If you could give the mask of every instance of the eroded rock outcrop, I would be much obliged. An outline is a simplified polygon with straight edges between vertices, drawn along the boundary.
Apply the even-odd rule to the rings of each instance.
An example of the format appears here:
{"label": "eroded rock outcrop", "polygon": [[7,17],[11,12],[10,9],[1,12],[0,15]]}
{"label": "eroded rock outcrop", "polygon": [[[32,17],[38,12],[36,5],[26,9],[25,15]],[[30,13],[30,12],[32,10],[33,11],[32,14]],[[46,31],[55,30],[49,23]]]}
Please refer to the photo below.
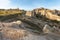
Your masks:
{"label": "eroded rock outcrop", "polygon": [[[51,20],[56,20],[56,21],[60,21],[60,16],[58,16],[60,13],[59,11],[57,12],[56,11],[54,12],[54,10],[44,9],[44,8],[41,8],[40,9],[38,8],[38,9],[35,9],[33,11],[35,14],[37,14],[44,16],[47,18]],[[58,12],[59,12],[59,13]]]}
{"label": "eroded rock outcrop", "polygon": [[[1,34],[0,39],[3,40],[60,40],[60,18],[59,14],[60,16],[60,11],[56,10],[51,10],[42,8],[38,8],[36,9],[35,9],[31,11],[23,11],[21,10],[22,13],[19,12],[19,13],[12,14],[3,16],[0,16],[0,36]],[[19,11],[18,9],[17,11]],[[16,9],[15,10],[16,12]]]}
{"label": "eroded rock outcrop", "polygon": [[[33,26],[30,26],[30,24],[29,25],[28,24],[26,24],[26,22],[25,23],[20,21],[10,22],[10,23],[7,23],[5,22],[5,23],[3,22],[3,23],[2,22],[0,23],[0,40],[60,40],[60,35],[59,34],[57,34],[58,32],[53,29],[53,28],[50,27],[51,26],[45,25],[45,29],[44,29],[44,32],[46,33],[47,32],[47,34],[45,34],[40,32],[42,34],[35,34],[38,27],[34,28]],[[53,34],[52,31],[56,31]],[[23,24],[20,24],[20,23],[23,23]],[[17,22],[19,22],[17,23]],[[17,25],[15,26],[15,25]],[[34,30],[34,29],[36,29]],[[46,29],[46,31],[45,30]],[[48,30],[50,30],[48,31]],[[26,19],[27,20],[27,19]],[[36,20],[36,19],[35,20]],[[10,25],[11,24],[11,25]],[[36,25],[36,24],[35,24]],[[43,24],[42,24],[43,25]],[[7,25],[8,25],[8,26]],[[27,26],[27,27],[26,27]],[[41,26],[42,27],[42,26]],[[33,28],[32,27],[33,27]],[[35,32],[34,31],[35,31]],[[34,32],[34,33],[33,33]],[[57,32],[57,33],[56,32]]]}
{"label": "eroded rock outcrop", "polygon": [[[60,36],[54,33],[51,33],[51,32],[53,29],[48,27],[50,27],[45,25],[47,29],[49,30],[48,34],[44,34],[42,33],[42,34],[35,34],[35,33],[33,33],[36,29],[34,31],[31,31],[31,30],[33,30],[33,29],[30,29],[32,27],[34,28],[33,26],[27,25],[26,23],[20,24],[21,22],[20,21],[19,22],[18,21],[15,21],[15,22],[5,23],[3,22],[3,23],[0,23],[1,26],[0,26],[0,40],[60,40]],[[26,28],[26,26],[28,26],[29,28]],[[15,27],[15,25],[18,25]],[[24,29],[24,26],[26,29]],[[8,26],[6,26],[8,24]],[[30,29],[30,31],[28,29]],[[18,26],[21,25],[21,26]],[[52,30],[49,29],[52,29]],[[44,32],[45,32],[45,29]],[[10,25],[10,24],[12,24]],[[21,27],[23,27],[21,28]],[[56,31],[54,30],[54,31]],[[18,22],[18,23],[17,22]],[[19,24],[18,23],[19,23]],[[14,25],[13,25],[14,24]],[[30,26],[30,27],[29,27]],[[19,27],[19,28],[18,27]]]}

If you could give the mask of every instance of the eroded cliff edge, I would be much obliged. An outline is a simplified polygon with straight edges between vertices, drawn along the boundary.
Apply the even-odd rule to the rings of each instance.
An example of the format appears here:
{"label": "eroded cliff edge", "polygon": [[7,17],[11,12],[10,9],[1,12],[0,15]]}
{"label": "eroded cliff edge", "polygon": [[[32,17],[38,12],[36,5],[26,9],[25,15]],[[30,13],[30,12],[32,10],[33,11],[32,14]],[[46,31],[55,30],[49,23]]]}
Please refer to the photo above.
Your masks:
{"label": "eroded cliff edge", "polygon": [[[48,34],[47,35],[48,37],[50,37],[50,35],[51,35],[52,38],[52,35],[51,34],[55,34],[53,35],[53,39],[56,40],[54,39],[55,38],[55,36],[57,37],[58,36],[58,38],[55,39],[59,40],[60,36],[57,35],[60,35],[60,11],[59,10],[50,10],[50,9],[45,9],[45,8],[37,8],[37,9],[33,9],[32,11],[25,11],[25,10],[20,10],[20,9],[7,9],[6,11],[5,9],[2,10],[2,9],[0,10],[0,33],[1,33],[1,35],[5,35],[1,37],[3,38],[3,40],[5,39],[3,37],[7,37],[5,38],[6,40],[8,40],[10,38],[11,40],[15,40],[16,39],[16,40],[20,40],[20,39],[18,39],[19,37],[24,37],[24,36],[27,36],[29,34],[29,35],[32,35],[32,34],[37,35],[37,34],[40,35],[41,34],[41,35],[45,35],[46,33],[49,33],[49,36],[48,36]],[[33,40],[34,38],[31,39],[32,36],[30,36],[30,39]],[[40,40],[40,39],[38,39],[38,38],[40,38],[40,37],[37,37],[37,39],[36,40],[38,39],[38,40]],[[43,40],[44,36],[43,36],[42,40]],[[8,38],[8,39],[6,39],[6,38]],[[50,34],[50,33],[52,33]],[[13,36],[12,35],[13,35]],[[33,36],[34,37],[34,36]],[[1,40],[2,40],[2,39]],[[22,39],[21,39],[22,40]],[[28,40],[28,39],[27,39]],[[51,40],[52,40],[52,39]]]}

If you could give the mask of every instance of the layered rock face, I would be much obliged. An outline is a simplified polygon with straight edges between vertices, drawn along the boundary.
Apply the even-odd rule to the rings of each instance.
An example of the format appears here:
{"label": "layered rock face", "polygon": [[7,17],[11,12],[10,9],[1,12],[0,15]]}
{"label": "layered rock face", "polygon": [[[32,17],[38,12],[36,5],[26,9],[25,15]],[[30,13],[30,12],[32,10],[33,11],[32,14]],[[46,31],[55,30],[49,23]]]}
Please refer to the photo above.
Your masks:
{"label": "layered rock face", "polygon": [[[14,9],[6,10],[6,11],[2,10],[0,10],[5,12],[9,15],[4,14],[4,13],[0,15],[0,40],[60,40],[60,11],[58,10],[53,10],[41,8],[36,8],[38,9],[33,9],[32,11],[28,11],[16,9],[12,10]],[[7,11],[9,12],[12,11],[11,13],[7,13]],[[16,13],[16,11],[17,11],[17,12]],[[12,15],[12,13],[13,13],[13,14]]]}
{"label": "layered rock face", "polygon": [[51,10],[42,8],[39,9],[34,9],[33,12],[37,13],[35,14],[39,14],[43,16],[44,16],[49,19],[52,20],[60,21],[60,16],[57,15],[60,15],[60,11],[55,10]]}
{"label": "layered rock face", "polygon": [[[2,22],[0,22],[0,40],[60,40],[60,35],[54,33],[52,33],[50,29],[52,29],[52,28],[49,28],[49,26],[46,26],[47,29],[46,29],[47,31],[44,30],[45,33],[42,33],[40,32],[41,34],[36,34],[37,31],[36,31],[37,29],[34,30],[34,29],[30,29],[31,28],[31,26],[25,23],[21,22],[21,21],[15,21],[16,22],[4,23],[4,22],[3,23]],[[30,28],[26,28],[26,26],[30,27]],[[48,31],[49,29],[50,31]],[[47,34],[45,34],[47,32]],[[56,31],[54,30],[56,32]],[[33,26],[32,27],[33,27]],[[33,30],[33,31],[32,30]],[[35,32],[34,31],[35,31]],[[48,32],[47,31],[48,31]]]}

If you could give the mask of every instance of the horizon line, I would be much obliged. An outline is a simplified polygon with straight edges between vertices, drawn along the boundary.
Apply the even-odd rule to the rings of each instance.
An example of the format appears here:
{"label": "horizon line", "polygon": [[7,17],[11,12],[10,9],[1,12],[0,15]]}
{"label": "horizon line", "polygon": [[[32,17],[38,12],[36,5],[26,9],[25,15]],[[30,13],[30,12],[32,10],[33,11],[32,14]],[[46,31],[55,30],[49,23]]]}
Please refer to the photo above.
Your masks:
{"label": "horizon line", "polygon": [[17,9],[26,10],[30,10],[42,8],[46,9],[55,10],[60,10],[60,9],[52,8],[50,8],[40,7],[29,9],[21,8],[15,7],[17,8],[0,8],[1,9]]}

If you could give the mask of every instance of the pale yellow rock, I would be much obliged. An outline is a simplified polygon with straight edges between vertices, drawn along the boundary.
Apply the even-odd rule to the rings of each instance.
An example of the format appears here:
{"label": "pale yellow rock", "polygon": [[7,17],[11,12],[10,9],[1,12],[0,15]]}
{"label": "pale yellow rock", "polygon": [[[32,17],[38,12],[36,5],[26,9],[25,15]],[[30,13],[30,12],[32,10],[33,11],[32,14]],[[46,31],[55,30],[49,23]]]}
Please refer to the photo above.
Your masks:
{"label": "pale yellow rock", "polygon": [[44,16],[49,19],[52,20],[60,21],[60,16],[59,16],[55,14],[52,13],[55,11],[51,10],[46,10],[40,9],[42,10],[37,9],[36,11],[35,9],[36,13],[41,13],[42,16]]}
{"label": "pale yellow rock", "polygon": [[32,12],[31,11],[27,11],[26,13],[26,17],[27,16],[31,17],[32,16]]}
{"label": "pale yellow rock", "polygon": [[51,32],[49,26],[47,25],[45,25],[43,29],[43,32],[46,33],[50,33]]}
{"label": "pale yellow rock", "polygon": [[18,21],[11,22],[17,24],[21,24],[22,22],[18,20]]}

